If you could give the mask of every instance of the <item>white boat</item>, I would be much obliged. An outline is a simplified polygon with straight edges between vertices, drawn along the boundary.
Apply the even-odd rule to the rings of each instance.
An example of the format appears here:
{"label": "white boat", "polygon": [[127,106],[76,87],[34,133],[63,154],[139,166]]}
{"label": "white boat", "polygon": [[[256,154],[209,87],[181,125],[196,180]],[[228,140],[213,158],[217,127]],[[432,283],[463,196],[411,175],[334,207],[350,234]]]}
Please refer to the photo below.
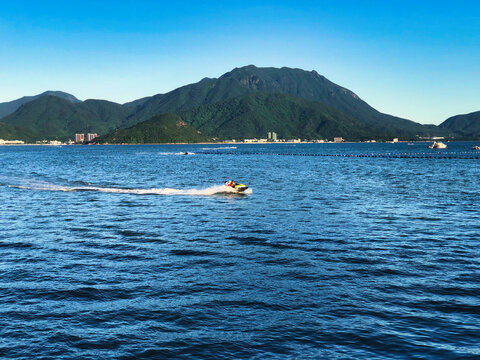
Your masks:
{"label": "white boat", "polygon": [[441,142],[437,142],[435,141],[429,146],[427,147],[430,149],[446,149],[447,147],[447,145]]}
{"label": "white boat", "polygon": [[474,150],[480,150],[480,146],[476,145],[475,145],[471,148]]}

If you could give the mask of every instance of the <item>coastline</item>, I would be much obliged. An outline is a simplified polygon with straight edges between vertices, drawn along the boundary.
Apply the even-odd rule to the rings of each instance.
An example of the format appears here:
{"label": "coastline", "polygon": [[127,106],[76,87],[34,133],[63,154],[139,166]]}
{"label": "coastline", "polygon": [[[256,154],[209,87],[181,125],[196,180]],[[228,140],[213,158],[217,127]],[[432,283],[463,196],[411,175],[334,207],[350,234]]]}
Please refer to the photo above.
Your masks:
{"label": "coastline", "polygon": [[[0,146],[38,146],[55,147],[78,146],[116,146],[120,145],[124,146],[143,145],[278,145],[283,144],[287,145],[306,144],[399,144],[412,143],[416,144],[427,143],[431,143],[433,140],[423,140],[419,141],[399,141],[395,142],[389,141],[377,141],[373,142],[369,141],[360,141],[326,142],[309,141],[291,142],[211,142],[189,143],[135,143],[137,144],[129,143],[116,143],[94,144],[36,144],[32,143],[16,144],[0,144]],[[479,140],[451,140],[446,142],[478,142]]]}

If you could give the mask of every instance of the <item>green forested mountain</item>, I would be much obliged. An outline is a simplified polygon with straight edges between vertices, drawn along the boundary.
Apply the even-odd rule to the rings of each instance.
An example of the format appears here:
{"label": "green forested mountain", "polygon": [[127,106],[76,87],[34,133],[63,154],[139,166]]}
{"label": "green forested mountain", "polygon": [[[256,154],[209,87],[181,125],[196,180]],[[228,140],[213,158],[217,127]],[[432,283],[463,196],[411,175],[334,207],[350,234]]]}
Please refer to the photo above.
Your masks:
{"label": "green forested mountain", "polygon": [[49,95],[60,97],[73,103],[77,103],[81,101],[76,98],[76,97],[70,94],[64,92],[58,91],[46,91],[41,94],[33,96],[25,96],[21,98],[8,102],[0,103],[0,118],[4,117],[14,112],[22,105],[42,96]]}
{"label": "green forested mountain", "polygon": [[145,120],[155,115],[169,112],[172,113],[180,113],[201,105],[214,103],[220,101],[232,98],[249,92],[249,90],[240,86],[239,84],[233,81],[224,81],[220,79],[211,79],[205,78],[199,82],[181,87],[165,94],[159,94],[154,96],[139,104],[131,110],[131,114],[128,117],[128,123],[137,123]]}
{"label": "green forested mountain", "polygon": [[0,122],[0,139],[7,140],[22,140],[26,142],[35,142],[41,138],[38,134],[31,130],[15,126],[5,124]]}
{"label": "green forested mountain", "polygon": [[38,98],[23,105],[14,113],[2,119],[4,123],[29,129],[37,133],[44,138],[51,139],[71,139],[75,133],[80,132],[85,133],[90,132],[105,133],[113,130],[123,125],[123,122],[126,116],[125,108],[118,104],[102,100],[88,100],[84,102],[74,103],[56,96],[47,95]]}
{"label": "green forested mountain", "polygon": [[456,135],[465,138],[480,139],[480,111],[476,112],[454,116],[449,118],[439,125],[440,128],[448,130],[452,135]]}
{"label": "green forested mountain", "polygon": [[155,117],[126,129],[120,129],[108,134],[95,139],[95,143],[108,143],[113,144],[124,143],[135,144],[158,143],[194,143],[212,141],[210,137],[205,136],[182,120],[178,115],[170,114],[164,114]]}
{"label": "green forested mountain", "polygon": [[258,137],[266,137],[267,132],[272,131],[277,132],[280,138],[323,139],[327,138],[331,139],[335,136],[341,136],[351,140],[369,139],[375,131],[365,125],[351,119],[342,113],[321,103],[298,98],[284,94],[271,94],[256,92],[228,100],[207,105],[203,105],[181,114],[183,119],[197,129],[208,135],[226,139],[240,139]]}
{"label": "green forested mountain", "polygon": [[159,94],[148,99],[134,108],[129,116],[129,122],[134,122],[145,120],[156,114],[167,112],[177,113],[184,112],[201,105],[211,104],[254,92],[275,93],[281,93],[304,99],[320,102],[343,113],[351,119],[375,128],[380,133],[411,137],[417,135],[436,135],[443,134],[442,130],[432,125],[423,125],[407,120],[381,113],[370,106],[351,91],[337,85],[315,72],[289,68],[259,68],[252,65],[235,69],[223,75],[217,79],[206,78],[197,83],[184,86],[166,94]]}
{"label": "green forested mountain", "polygon": [[331,82],[316,72],[289,68],[258,68],[252,65],[232,70],[217,79],[206,78],[196,83],[184,86],[167,93],[139,99],[122,105],[102,100],[89,100],[81,102],[69,94],[62,93],[37,97],[23,104],[13,113],[0,119],[4,123],[27,129],[46,139],[71,139],[76,132],[105,134],[119,128],[126,128],[161,114],[170,113],[181,114],[192,126],[197,127],[209,135],[233,138],[265,136],[265,131],[274,131],[286,138],[290,136],[307,138],[341,136],[354,139],[367,138],[382,139],[396,137],[410,139],[416,136],[445,135],[452,131],[432,125],[423,125],[407,120],[380,113],[371,107],[352,92]]}

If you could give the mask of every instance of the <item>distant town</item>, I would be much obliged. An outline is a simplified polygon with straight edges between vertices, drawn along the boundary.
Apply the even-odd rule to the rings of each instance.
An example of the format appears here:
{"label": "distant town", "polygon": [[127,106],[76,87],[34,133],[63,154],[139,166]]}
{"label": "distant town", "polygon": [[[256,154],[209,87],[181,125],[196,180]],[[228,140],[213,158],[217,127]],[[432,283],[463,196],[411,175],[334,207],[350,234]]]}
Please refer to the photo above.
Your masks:
{"label": "distant town", "polygon": [[[303,140],[299,138],[295,139],[284,139],[278,138],[277,132],[267,132],[267,138],[263,138],[257,139],[258,138],[244,139],[243,141],[229,140],[224,142],[232,142],[255,143],[300,143],[304,142],[315,143],[324,143],[329,141],[325,139],[308,140]],[[341,137],[334,137],[333,142],[341,143],[345,140]]]}
{"label": "distant town", "polygon": [[[303,140],[299,138],[295,139],[286,139],[278,138],[278,134],[275,132],[268,132],[266,138],[248,138],[241,140],[232,139],[230,140],[223,140],[222,143],[246,143],[250,144],[259,143],[341,143],[346,141],[341,137],[334,137],[332,140],[324,139]],[[51,145],[55,146],[64,145],[71,145],[88,144],[98,137],[98,133],[76,133],[74,139],[76,140],[69,140],[65,142],[54,140],[48,140],[36,141],[35,145]],[[6,140],[0,139],[0,145],[27,145],[23,140]],[[419,137],[417,141],[429,141],[444,140],[444,137],[434,136],[436,137]],[[388,143],[395,143],[400,142],[398,138],[394,138]],[[363,141],[367,143],[377,143],[375,139]]]}
{"label": "distant town", "polygon": [[[34,142],[37,145],[51,145],[55,146],[62,145],[66,145],[83,144],[89,142],[98,137],[98,133],[88,133],[86,134],[75,134],[75,141],[71,140],[64,142],[57,140],[43,140]],[[0,139],[0,145],[22,145],[26,144],[23,140],[6,140]]]}
{"label": "distant town", "polygon": [[[335,137],[331,140],[323,139],[303,140],[299,138],[295,139],[284,139],[278,138],[278,134],[275,132],[267,132],[267,138],[254,138],[244,139],[239,141],[234,139],[230,140],[225,140],[224,143],[341,143],[346,141],[341,137]],[[419,137],[418,140],[420,141],[443,140],[444,137],[436,137]],[[395,143],[400,142],[398,138],[394,138],[388,143]],[[378,142],[373,139],[364,141],[364,142],[369,143],[373,143]]]}

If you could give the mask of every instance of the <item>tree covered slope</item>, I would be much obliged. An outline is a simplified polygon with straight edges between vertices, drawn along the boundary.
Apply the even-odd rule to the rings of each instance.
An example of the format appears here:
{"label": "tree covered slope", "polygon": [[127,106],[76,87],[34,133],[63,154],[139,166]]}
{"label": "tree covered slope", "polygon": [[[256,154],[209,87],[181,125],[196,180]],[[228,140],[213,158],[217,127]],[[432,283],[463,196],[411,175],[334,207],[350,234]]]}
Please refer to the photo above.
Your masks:
{"label": "tree covered slope", "polygon": [[480,111],[476,112],[454,116],[449,118],[439,125],[440,128],[448,130],[452,134],[457,134],[461,137],[475,139],[480,139]]}
{"label": "tree covered slope", "polygon": [[95,143],[104,143],[117,144],[122,143],[137,144],[160,143],[189,143],[208,142],[213,140],[209,137],[205,136],[182,120],[178,115],[170,114],[163,114],[152,118],[146,121],[125,129],[119,129],[113,132],[95,139]]}

